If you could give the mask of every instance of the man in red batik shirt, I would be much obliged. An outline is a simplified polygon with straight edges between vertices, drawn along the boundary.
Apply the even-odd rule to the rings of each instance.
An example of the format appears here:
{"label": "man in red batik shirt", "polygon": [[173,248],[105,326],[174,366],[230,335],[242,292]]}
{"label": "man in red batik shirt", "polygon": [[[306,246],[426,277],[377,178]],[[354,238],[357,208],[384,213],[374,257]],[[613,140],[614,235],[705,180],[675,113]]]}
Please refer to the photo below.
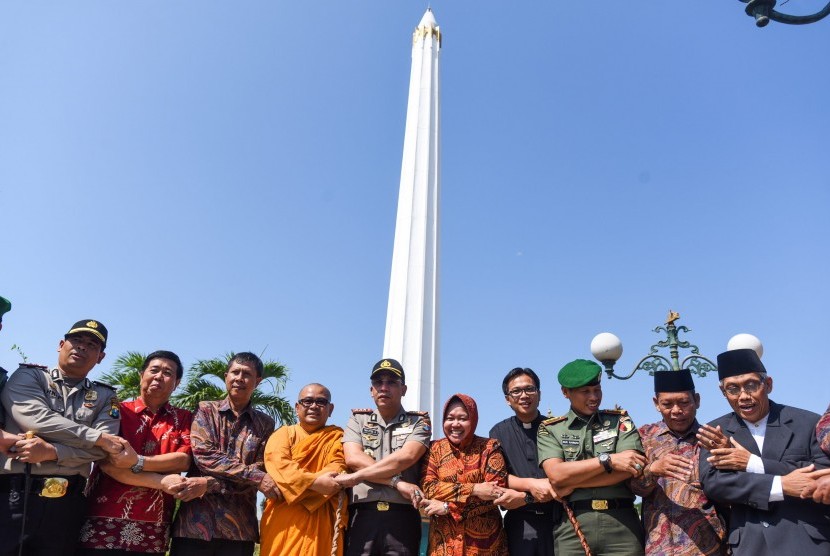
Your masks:
{"label": "man in red batik shirt", "polygon": [[136,400],[120,403],[121,419],[120,435],[130,443],[122,453],[97,463],[87,486],[89,512],[81,531],[78,555],[86,556],[122,556],[134,554],[164,554],[167,550],[175,502],[174,497],[185,499],[196,492],[196,485],[191,485],[179,473],[188,469],[191,462],[190,432],[192,415],[190,411],[169,405],[170,396],[179,383],[183,373],[181,361],[177,355],[168,351],[155,351],[144,360],[140,377],[140,395]]}

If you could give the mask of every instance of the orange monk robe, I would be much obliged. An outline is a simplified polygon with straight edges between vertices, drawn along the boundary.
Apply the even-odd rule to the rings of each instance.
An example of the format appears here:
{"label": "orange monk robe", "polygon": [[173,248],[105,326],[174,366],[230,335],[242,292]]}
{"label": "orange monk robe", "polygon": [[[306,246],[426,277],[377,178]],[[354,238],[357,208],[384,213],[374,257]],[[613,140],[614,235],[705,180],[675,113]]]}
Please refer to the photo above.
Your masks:
{"label": "orange monk robe", "polygon": [[[270,436],[265,449],[265,468],[283,494],[284,501],[267,500],[260,526],[261,554],[273,556],[327,556],[343,554],[344,530],[347,523],[346,498],[343,492],[328,497],[309,489],[316,478],[327,472],[340,473],[346,469],[341,439],[344,431],[338,426],[327,426],[309,434],[299,425],[282,426]],[[332,549],[336,538],[336,549]]]}

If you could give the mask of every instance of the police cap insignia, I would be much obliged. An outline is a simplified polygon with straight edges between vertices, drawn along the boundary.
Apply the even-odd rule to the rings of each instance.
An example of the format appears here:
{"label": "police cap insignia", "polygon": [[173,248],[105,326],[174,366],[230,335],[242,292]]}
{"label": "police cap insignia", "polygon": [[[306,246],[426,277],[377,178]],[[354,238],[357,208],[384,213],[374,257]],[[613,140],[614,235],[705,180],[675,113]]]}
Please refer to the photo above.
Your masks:
{"label": "police cap insignia", "polygon": [[405,382],[405,374],[402,365],[397,360],[389,358],[384,358],[373,365],[371,375],[370,373],[370,378],[381,372],[387,372],[395,375]]}

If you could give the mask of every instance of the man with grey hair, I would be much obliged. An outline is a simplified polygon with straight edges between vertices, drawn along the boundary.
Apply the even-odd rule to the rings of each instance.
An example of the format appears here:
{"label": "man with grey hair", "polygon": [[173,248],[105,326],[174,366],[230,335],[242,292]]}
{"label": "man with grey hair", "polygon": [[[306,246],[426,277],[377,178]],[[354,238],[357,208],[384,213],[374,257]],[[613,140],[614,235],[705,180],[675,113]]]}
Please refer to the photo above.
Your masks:
{"label": "man with grey hair", "polygon": [[820,450],[814,431],[819,418],[816,413],[775,403],[768,398],[774,384],[756,352],[750,348],[726,351],[718,356],[718,372],[721,390],[733,410],[700,429],[699,436],[701,447],[700,476],[704,491],[710,500],[731,506],[730,528],[727,542],[735,556],[778,554],[798,554],[802,556],[825,556],[830,553],[830,516],[825,512],[816,512],[814,502],[799,498],[803,489],[830,472],[830,458]]}

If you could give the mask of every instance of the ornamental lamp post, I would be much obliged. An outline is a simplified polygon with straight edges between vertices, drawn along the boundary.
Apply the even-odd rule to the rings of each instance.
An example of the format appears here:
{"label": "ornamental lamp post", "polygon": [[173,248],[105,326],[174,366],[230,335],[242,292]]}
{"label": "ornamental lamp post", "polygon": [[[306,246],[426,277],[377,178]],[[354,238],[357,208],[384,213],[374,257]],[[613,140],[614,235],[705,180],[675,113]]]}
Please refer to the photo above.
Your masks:
{"label": "ornamental lamp post", "polygon": [[[598,334],[592,339],[590,348],[593,355],[603,366],[609,378],[629,379],[639,370],[647,371],[651,376],[657,371],[675,371],[685,368],[702,377],[717,370],[716,364],[708,358],[700,354],[698,347],[687,341],[679,339],[679,334],[692,331],[685,326],[677,326],[674,322],[680,318],[679,313],[670,310],[665,326],[659,326],[654,329],[655,333],[665,332],[666,338],[652,345],[648,354],[639,360],[631,372],[623,377],[614,373],[614,366],[623,354],[622,342],[616,335],[606,332]],[[741,333],[734,336],[728,341],[727,350],[746,348],[754,349],[760,358],[763,353],[763,346],[758,338],[750,334]],[[692,352],[681,360],[678,353],[681,348]],[[660,348],[669,348],[669,358],[659,354]]]}
{"label": "ornamental lamp post", "polygon": [[768,24],[770,20],[786,24],[799,25],[817,22],[830,14],[830,1],[822,9],[815,13],[808,15],[790,15],[779,12],[774,9],[778,0],[739,0],[747,5],[745,9],[746,14],[754,18],[757,27],[764,27]]}

